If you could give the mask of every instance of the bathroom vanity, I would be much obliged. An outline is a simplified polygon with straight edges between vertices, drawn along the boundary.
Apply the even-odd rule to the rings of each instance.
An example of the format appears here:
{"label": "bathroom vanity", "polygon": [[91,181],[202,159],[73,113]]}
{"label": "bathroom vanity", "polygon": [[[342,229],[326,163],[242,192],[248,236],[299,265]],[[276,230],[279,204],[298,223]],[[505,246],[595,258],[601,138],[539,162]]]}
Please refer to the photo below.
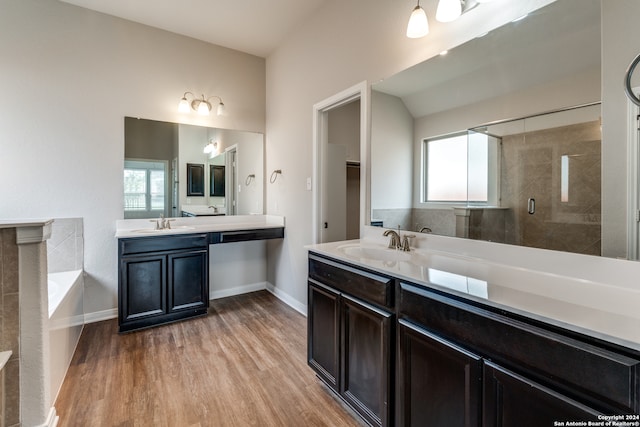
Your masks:
{"label": "bathroom vanity", "polygon": [[206,315],[209,304],[209,245],[280,238],[284,238],[284,219],[280,217],[258,215],[252,216],[182,218],[170,222],[170,228],[158,229],[148,220],[118,220],[117,228],[119,269],[118,306],[119,332],[126,332],[199,316]]}
{"label": "bathroom vanity", "polygon": [[[365,241],[348,241],[309,246],[308,303],[308,362],[319,378],[369,424],[375,426],[552,426],[569,421],[600,422],[619,416],[618,421],[640,422],[640,344],[637,309],[623,301],[638,292],[494,263],[450,253],[422,249],[403,252]],[[607,307],[608,300],[621,302]]]}

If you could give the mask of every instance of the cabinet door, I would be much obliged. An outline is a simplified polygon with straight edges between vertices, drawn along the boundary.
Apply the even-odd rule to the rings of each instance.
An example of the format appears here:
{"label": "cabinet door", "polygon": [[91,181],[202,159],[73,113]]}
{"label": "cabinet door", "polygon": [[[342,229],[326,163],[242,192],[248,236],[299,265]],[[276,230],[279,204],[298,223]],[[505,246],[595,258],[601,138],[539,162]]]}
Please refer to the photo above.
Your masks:
{"label": "cabinet door", "polygon": [[398,323],[398,406],[398,426],[463,427],[473,427],[480,425],[480,409],[482,394],[482,359],[475,355],[427,331],[401,319]]}
{"label": "cabinet door", "polygon": [[555,421],[561,422],[572,421],[595,421],[600,413],[567,397],[496,365],[490,362],[485,362],[484,371],[484,404],[483,427],[528,427],[553,426]]}
{"label": "cabinet door", "polygon": [[166,291],[167,287],[166,272],[166,255],[150,255],[148,256],[134,256],[122,257],[120,263],[120,307],[119,314],[121,323],[147,317],[165,314],[167,309]]}
{"label": "cabinet door", "polygon": [[208,307],[208,282],[207,249],[202,250],[191,251],[167,255],[169,280],[168,284],[169,294],[169,308],[170,312]]}
{"label": "cabinet door", "polygon": [[308,364],[327,385],[338,392],[339,362],[339,294],[332,289],[309,281],[308,289]]}
{"label": "cabinet door", "polygon": [[391,354],[393,315],[363,302],[343,294],[341,298],[342,316],[342,344],[341,348],[342,378],[340,393],[346,401],[372,425],[385,426],[390,424],[390,420],[392,372],[393,368]]}

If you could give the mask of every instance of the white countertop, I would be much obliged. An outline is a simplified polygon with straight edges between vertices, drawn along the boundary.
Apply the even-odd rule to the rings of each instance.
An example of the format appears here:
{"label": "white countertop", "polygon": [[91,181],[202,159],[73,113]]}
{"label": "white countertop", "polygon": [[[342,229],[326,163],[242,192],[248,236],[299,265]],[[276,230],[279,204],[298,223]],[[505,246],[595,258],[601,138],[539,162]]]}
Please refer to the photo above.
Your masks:
{"label": "white countertop", "polygon": [[410,252],[398,252],[376,242],[353,240],[306,246],[309,251],[341,260],[407,281],[460,296],[560,327],[598,338],[640,351],[640,290],[514,266],[480,258],[424,248],[415,249]]}
{"label": "white countertop", "polygon": [[116,223],[116,238],[147,237],[164,235],[187,234],[209,232],[216,232],[246,230],[284,227],[285,223],[284,217],[271,215],[235,215],[233,216],[212,216],[171,218],[171,225],[172,229],[158,230],[154,230],[156,219],[134,219],[118,220]]}

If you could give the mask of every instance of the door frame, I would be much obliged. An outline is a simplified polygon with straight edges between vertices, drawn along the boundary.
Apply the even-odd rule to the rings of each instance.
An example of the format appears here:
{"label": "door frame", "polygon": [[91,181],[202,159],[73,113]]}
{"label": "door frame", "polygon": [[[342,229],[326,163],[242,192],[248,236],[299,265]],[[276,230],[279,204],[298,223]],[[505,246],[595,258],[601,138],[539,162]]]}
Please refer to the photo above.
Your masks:
{"label": "door frame", "polygon": [[370,220],[367,214],[370,210],[370,197],[369,193],[370,183],[370,134],[369,130],[370,116],[370,86],[365,80],[317,103],[313,107],[313,169],[312,240],[314,244],[321,243],[322,227],[322,208],[328,202],[323,197],[322,172],[326,162],[326,147],[328,143],[328,114],[330,110],[339,107],[356,100],[360,99],[360,154],[361,172],[360,195],[360,234],[362,238],[364,226],[369,224]]}

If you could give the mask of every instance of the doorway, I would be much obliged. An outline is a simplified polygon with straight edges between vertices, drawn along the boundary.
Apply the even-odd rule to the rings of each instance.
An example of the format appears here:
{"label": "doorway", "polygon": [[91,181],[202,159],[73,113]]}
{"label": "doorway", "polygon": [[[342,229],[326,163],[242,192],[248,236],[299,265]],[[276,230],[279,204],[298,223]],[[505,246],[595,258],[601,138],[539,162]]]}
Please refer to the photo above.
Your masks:
{"label": "doorway", "polygon": [[314,175],[313,237],[314,243],[324,243],[359,238],[362,232],[369,206],[369,198],[366,190],[369,180],[367,169],[369,155],[368,144],[368,132],[366,128],[368,113],[368,84],[363,82],[314,105]]}

